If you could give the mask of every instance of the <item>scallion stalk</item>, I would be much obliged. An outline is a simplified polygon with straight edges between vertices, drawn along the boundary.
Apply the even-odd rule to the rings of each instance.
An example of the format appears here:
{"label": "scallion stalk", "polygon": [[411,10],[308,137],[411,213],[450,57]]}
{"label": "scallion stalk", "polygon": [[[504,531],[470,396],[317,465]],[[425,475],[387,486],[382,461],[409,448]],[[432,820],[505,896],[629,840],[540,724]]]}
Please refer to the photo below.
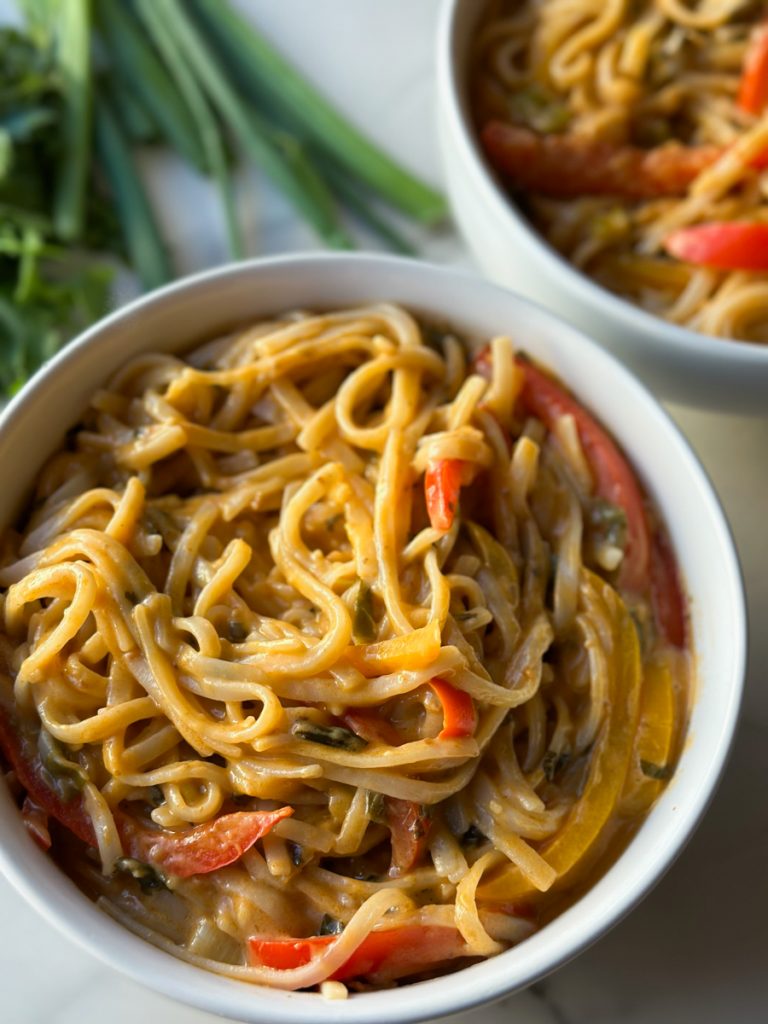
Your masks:
{"label": "scallion stalk", "polygon": [[244,246],[236,211],[231,175],[218,125],[206,98],[188,65],[167,20],[166,8],[155,0],[136,0],[137,11],[158,50],[162,56],[175,83],[194,119],[201,145],[204,151],[207,165],[215,180],[221,197],[227,228],[230,252],[233,259],[241,259],[244,254]]}
{"label": "scallion stalk", "polygon": [[203,173],[207,170],[205,154],[199,139],[195,121],[184,99],[179,93],[169,73],[150,45],[123,0],[100,0],[97,7],[98,25],[102,31],[106,47],[120,77],[134,88],[140,100],[147,108],[163,136],[183,157]]}
{"label": "scallion stalk", "polygon": [[195,0],[191,5],[203,23],[207,34],[239,75],[258,92],[265,93],[298,121],[312,141],[329,153],[349,171],[406,214],[428,224],[436,223],[446,215],[447,207],[443,196],[399,165],[354,127],[326,100],[243,18],[224,0]]}
{"label": "scallion stalk", "polygon": [[131,154],[129,144],[108,102],[100,97],[96,105],[96,146],[98,155],[112,190],[130,262],[146,289],[157,287],[169,280],[173,275],[156,221]]}
{"label": "scallion stalk", "polygon": [[62,240],[71,241],[82,236],[85,212],[86,183],[89,169],[91,117],[91,84],[90,43],[91,29],[89,0],[60,0],[57,9],[58,17],[55,36],[56,59],[61,79],[63,105],[61,127],[63,151],[55,190],[53,216],[56,233]]}
{"label": "scallion stalk", "polygon": [[218,111],[224,123],[233,133],[246,153],[262,168],[329,245],[338,248],[350,248],[351,242],[339,221],[333,198],[324,182],[314,169],[298,140],[274,129],[256,112],[247,107],[229,81],[219,62],[208,46],[203,35],[190,20],[178,0],[164,0],[165,26],[172,32],[190,67]]}

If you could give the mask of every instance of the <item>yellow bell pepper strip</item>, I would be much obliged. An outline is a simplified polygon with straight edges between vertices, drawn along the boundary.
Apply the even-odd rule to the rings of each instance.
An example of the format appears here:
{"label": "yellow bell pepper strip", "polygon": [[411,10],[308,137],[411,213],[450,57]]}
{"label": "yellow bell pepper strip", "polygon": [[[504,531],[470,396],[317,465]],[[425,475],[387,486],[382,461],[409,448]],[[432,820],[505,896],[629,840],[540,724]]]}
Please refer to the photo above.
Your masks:
{"label": "yellow bell pepper strip", "polygon": [[433,620],[425,626],[408,633],[371,644],[348,647],[344,656],[356,669],[369,678],[388,673],[404,670],[414,670],[427,667],[438,657],[441,646],[441,629],[438,620]]}
{"label": "yellow bell pepper strip", "polygon": [[[597,577],[590,574],[592,585],[598,590],[611,613],[614,648],[611,656],[609,670],[613,683],[608,714],[592,753],[588,776],[582,793],[570,811],[558,832],[538,848],[538,852],[558,874],[553,889],[568,883],[569,877],[576,872],[614,811],[627,775],[638,719],[641,684],[641,664],[637,632],[627,609],[614,590]],[[483,902],[503,902],[534,892],[517,867],[509,864],[481,885],[477,893]]]}
{"label": "yellow bell pepper strip", "polygon": [[674,745],[676,699],[671,669],[667,662],[650,663],[646,668],[641,700],[640,718],[635,743],[635,749],[620,807],[621,812],[628,815],[640,815],[645,813],[659,795],[671,773],[671,761]]}

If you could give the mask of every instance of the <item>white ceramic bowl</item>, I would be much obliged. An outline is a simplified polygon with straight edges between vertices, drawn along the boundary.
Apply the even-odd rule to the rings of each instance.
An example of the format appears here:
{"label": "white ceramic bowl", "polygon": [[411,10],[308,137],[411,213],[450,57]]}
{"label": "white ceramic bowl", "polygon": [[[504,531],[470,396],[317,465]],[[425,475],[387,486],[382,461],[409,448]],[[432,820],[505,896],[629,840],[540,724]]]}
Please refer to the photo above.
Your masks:
{"label": "white ceramic bowl", "polygon": [[738,565],[730,533],[713,491],[685,440],[649,393],[609,354],[549,313],[486,281],[428,265],[394,258],[354,255],[314,255],[250,262],[218,269],[177,283],[137,301],[90,329],[39,373],[5,411],[0,420],[0,525],[14,520],[40,466],[76,420],[96,387],[128,358],[152,349],[179,350],[236,325],[292,308],[332,308],[376,300],[395,300],[418,314],[450,321],[456,328],[481,339],[498,332],[510,332],[535,358],[552,367],[583,401],[595,410],[630,456],[644,484],[665,519],[690,594],[698,676],[687,744],[676,775],[621,858],[581,900],[533,937],[500,956],[442,978],[394,990],[353,996],[348,1002],[326,1002],[317,994],[277,992],[222,978],[183,963],[136,938],[97,909],[28,837],[6,787],[0,785],[0,866],[10,881],[61,932],[110,966],[171,997],[238,1020],[268,1024],[403,1024],[460,1011],[524,987],[576,954],[618,920],[651,888],[682,848],[708,803],[724,764],[738,711],[745,659],[745,613]]}
{"label": "white ceramic bowl", "polygon": [[554,310],[620,357],[660,398],[723,410],[768,414],[768,346],[714,338],[666,322],[602,288],[566,261],[537,233],[508,196],[484,158],[469,116],[466,90],[471,42],[487,4],[478,0],[443,0],[438,38],[438,119],[444,171],[452,206],[461,231],[481,268],[489,277]]}

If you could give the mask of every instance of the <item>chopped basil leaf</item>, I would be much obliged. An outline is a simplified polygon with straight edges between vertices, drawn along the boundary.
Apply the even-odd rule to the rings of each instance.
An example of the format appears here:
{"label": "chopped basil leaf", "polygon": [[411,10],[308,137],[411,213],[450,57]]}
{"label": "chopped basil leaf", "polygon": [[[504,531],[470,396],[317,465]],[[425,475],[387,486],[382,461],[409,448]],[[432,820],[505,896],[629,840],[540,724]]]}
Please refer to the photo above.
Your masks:
{"label": "chopped basil leaf", "polygon": [[147,893],[168,887],[163,875],[151,866],[134,858],[122,857],[115,862],[115,869],[131,875],[139,884],[143,892]]}
{"label": "chopped basil leaf", "polygon": [[605,543],[624,550],[627,540],[627,515],[621,507],[598,497],[592,501],[587,511],[588,523],[595,537]]}
{"label": "chopped basil leaf", "polygon": [[461,838],[461,845],[467,847],[475,847],[481,845],[486,841],[487,837],[478,829],[476,825],[471,824]]}
{"label": "chopped basil leaf", "polygon": [[231,643],[240,643],[246,640],[249,634],[247,627],[237,620],[230,620],[227,624],[227,637]]}
{"label": "chopped basil leaf", "polygon": [[548,781],[553,781],[555,777],[568,763],[570,759],[570,754],[563,752],[559,752],[552,750],[548,750],[545,754],[542,761],[542,768]]}
{"label": "chopped basil leaf", "polygon": [[161,805],[165,799],[163,790],[161,786],[155,785],[147,790],[147,801],[156,807]]}
{"label": "chopped basil leaf", "polygon": [[532,83],[514,93],[508,101],[510,116],[516,121],[541,133],[556,133],[564,131],[570,122],[571,114],[568,106],[551,91],[539,83]]}
{"label": "chopped basil leaf", "polygon": [[361,580],[358,585],[353,614],[353,636],[356,643],[369,643],[374,641],[376,637],[376,628],[373,610],[373,596],[372,589],[365,581]]}
{"label": "chopped basil leaf", "polygon": [[652,779],[664,781],[668,780],[672,774],[672,768],[668,765],[660,765],[644,760],[640,760],[640,766],[643,774]]}
{"label": "chopped basil leaf", "polygon": [[64,746],[44,728],[40,730],[38,741],[38,752],[43,766],[50,777],[54,788],[63,801],[70,802],[80,793],[89,781],[87,774],[77,763],[67,758]]}
{"label": "chopped basil leaf", "polygon": [[341,934],[344,930],[344,923],[328,914],[325,914],[322,919],[318,934],[322,936]]}
{"label": "chopped basil leaf", "polygon": [[307,741],[350,751],[359,751],[367,747],[367,742],[350,730],[337,726],[329,726],[317,723],[308,719],[298,719],[292,726],[291,731],[294,736]]}
{"label": "chopped basil leaf", "polygon": [[365,812],[367,817],[371,820],[376,822],[383,823],[386,819],[386,807],[384,797],[380,792],[366,791],[365,804]]}

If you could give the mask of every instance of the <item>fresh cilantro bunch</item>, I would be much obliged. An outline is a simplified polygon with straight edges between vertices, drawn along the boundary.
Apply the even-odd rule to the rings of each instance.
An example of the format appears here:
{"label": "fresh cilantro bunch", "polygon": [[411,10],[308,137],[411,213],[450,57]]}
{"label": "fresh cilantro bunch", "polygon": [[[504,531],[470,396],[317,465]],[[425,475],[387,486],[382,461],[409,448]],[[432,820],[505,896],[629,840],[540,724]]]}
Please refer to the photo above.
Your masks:
{"label": "fresh cilantro bunch", "polygon": [[89,189],[83,220],[76,237],[64,241],[56,227],[54,206],[64,149],[60,135],[63,116],[60,77],[51,46],[11,29],[0,30],[0,399],[13,393],[49,357],[83,327],[106,312],[112,268],[93,256],[95,250],[116,249],[115,228],[109,210],[96,185]]}

